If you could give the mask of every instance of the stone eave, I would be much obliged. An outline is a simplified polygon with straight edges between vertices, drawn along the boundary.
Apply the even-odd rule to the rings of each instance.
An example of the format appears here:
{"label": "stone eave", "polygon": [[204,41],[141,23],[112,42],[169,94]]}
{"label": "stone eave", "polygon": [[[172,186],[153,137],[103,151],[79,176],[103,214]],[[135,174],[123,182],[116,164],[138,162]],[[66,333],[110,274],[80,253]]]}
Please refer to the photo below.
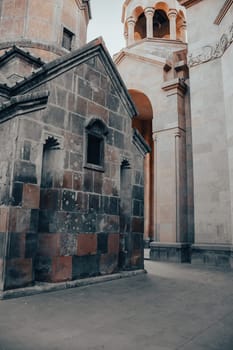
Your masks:
{"label": "stone eave", "polygon": [[24,58],[26,61],[34,64],[38,66],[39,67],[40,67],[45,63],[40,59],[42,58],[38,58],[14,45],[13,46],[10,50],[9,50],[5,52],[1,57],[0,55],[0,66],[4,65],[5,64],[11,59],[16,56]]}
{"label": "stone eave", "polygon": [[5,102],[3,102],[0,106],[0,123],[2,123],[19,115],[20,115],[40,110],[46,107],[48,99],[49,93],[48,91],[42,91],[38,92],[35,92],[30,94],[22,95],[11,97],[9,101]]}
{"label": "stone eave", "polygon": [[181,5],[187,8],[188,8],[195,5],[200,2],[204,0],[178,0],[178,1],[180,4]]}
{"label": "stone eave", "polygon": [[133,117],[138,114],[135,106],[120,75],[105,46],[103,39],[101,37],[94,40],[74,51],[45,64],[33,74],[16,84],[11,88],[8,87],[9,97],[20,95],[27,93],[41,85],[72,69],[84,63],[91,58],[98,56],[102,62],[124,106],[131,117]]}
{"label": "stone eave", "polygon": [[145,156],[146,154],[151,152],[151,148],[150,147],[147,143],[143,137],[139,132],[137,129],[133,129],[133,135],[132,139],[133,143],[137,148],[142,155]]}

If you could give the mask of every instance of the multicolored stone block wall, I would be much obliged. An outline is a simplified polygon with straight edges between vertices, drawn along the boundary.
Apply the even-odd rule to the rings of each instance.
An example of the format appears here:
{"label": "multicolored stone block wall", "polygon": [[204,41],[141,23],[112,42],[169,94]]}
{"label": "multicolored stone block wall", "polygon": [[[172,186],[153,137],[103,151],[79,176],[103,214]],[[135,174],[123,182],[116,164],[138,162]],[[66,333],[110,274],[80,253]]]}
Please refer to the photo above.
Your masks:
{"label": "multicolored stone block wall", "polygon": [[[47,108],[18,117],[18,129],[14,152],[11,203],[0,210],[9,210],[8,228],[1,226],[4,234],[8,236],[6,255],[2,254],[4,263],[3,280],[3,289],[22,287],[38,281],[56,282],[116,272],[120,269],[134,269],[143,267],[143,156],[132,142],[131,120],[112,81],[111,77],[98,57],[94,57],[86,63],[59,75],[48,83],[40,86],[39,90],[49,89],[50,95]],[[99,171],[89,168],[85,161],[86,143],[86,124],[93,118],[97,118],[106,125],[108,132],[104,139],[104,171]],[[130,171],[130,196],[127,203],[128,209],[126,213],[128,225],[126,230],[120,226],[123,211],[121,199],[121,173],[122,165],[126,160]],[[42,183],[44,145],[50,138],[57,146],[52,150],[49,164],[53,164],[49,170],[46,183]]]}

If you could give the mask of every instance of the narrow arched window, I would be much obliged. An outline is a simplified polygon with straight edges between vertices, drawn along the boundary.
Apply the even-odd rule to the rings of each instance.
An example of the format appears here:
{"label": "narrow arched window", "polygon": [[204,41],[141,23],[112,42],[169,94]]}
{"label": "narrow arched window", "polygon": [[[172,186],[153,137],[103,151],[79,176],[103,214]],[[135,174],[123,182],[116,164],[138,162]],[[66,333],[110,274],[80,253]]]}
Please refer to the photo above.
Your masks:
{"label": "narrow arched window", "polygon": [[107,136],[108,131],[107,127],[103,121],[98,119],[92,119],[88,124],[86,127],[86,148],[85,167],[87,167],[95,170],[104,171],[104,159],[105,139],[106,134]]}

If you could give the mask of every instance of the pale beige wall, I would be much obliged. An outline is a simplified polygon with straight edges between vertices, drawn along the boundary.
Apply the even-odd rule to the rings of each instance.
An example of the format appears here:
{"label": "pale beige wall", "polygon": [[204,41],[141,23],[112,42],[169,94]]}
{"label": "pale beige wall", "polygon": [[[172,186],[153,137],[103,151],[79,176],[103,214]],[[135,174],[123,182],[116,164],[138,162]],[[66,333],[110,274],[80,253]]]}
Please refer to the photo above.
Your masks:
{"label": "pale beige wall", "polygon": [[[231,76],[232,68],[232,47],[229,47],[221,58],[213,59],[190,67],[191,103],[194,182],[195,233],[195,243],[214,243],[223,244],[231,243],[232,239],[231,207],[232,201],[232,185],[232,171],[231,151],[228,147],[233,130],[229,116],[232,110],[232,92],[233,82]],[[219,26],[213,23],[220,9],[224,3],[224,0],[204,0],[187,10],[189,52],[195,57],[200,54],[203,60],[206,45],[214,46],[220,39],[231,23],[233,17],[228,14],[224,20]]]}

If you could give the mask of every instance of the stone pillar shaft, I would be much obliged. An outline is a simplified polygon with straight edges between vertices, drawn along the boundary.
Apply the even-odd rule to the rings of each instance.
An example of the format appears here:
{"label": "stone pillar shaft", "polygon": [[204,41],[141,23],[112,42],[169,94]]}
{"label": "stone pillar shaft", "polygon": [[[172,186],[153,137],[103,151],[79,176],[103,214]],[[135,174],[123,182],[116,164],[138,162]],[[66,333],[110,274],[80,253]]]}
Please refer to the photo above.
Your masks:
{"label": "stone pillar shaft", "polygon": [[170,26],[170,40],[176,40],[176,24],[177,10],[175,9],[170,9],[168,13],[169,22]]}
{"label": "stone pillar shaft", "polygon": [[153,22],[154,8],[150,7],[146,8],[144,12],[146,17],[146,37],[149,38],[153,38]]}
{"label": "stone pillar shaft", "polygon": [[135,20],[133,17],[129,17],[127,20],[128,28],[128,35],[127,46],[128,46],[134,43],[134,30],[136,21]]}

